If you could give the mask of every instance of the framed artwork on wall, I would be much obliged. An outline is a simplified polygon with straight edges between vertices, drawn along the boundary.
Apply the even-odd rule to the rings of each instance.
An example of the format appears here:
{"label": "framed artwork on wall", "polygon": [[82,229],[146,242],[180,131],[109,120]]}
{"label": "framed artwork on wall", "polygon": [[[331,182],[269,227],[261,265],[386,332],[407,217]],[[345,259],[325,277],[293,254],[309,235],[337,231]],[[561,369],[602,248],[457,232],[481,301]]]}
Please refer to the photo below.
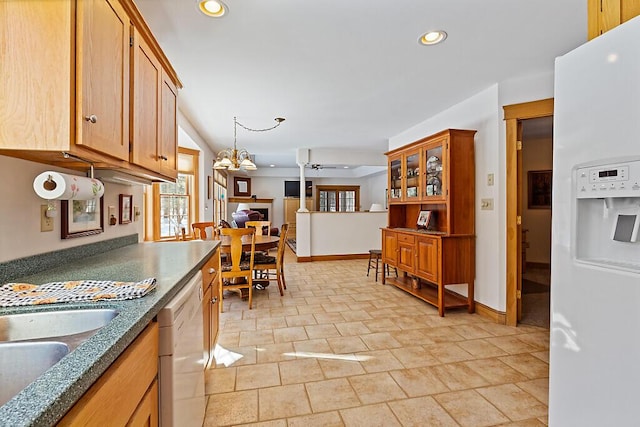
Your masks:
{"label": "framed artwork on wall", "polygon": [[102,233],[104,231],[103,212],[103,197],[98,199],[80,200],[61,200],[61,238],[66,239],[91,235]]}
{"label": "framed artwork on wall", "polygon": [[132,219],[132,209],[133,205],[132,200],[133,195],[121,194],[119,196],[119,220],[120,224],[131,223]]}
{"label": "framed artwork on wall", "polygon": [[234,196],[251,196],[251,179],[247,177],[234,177]]}
{"label": "framed artwork on wall", "polygon": [[552,170],[541,170],[537,171],[528,171],[528,209],[551,209]]}

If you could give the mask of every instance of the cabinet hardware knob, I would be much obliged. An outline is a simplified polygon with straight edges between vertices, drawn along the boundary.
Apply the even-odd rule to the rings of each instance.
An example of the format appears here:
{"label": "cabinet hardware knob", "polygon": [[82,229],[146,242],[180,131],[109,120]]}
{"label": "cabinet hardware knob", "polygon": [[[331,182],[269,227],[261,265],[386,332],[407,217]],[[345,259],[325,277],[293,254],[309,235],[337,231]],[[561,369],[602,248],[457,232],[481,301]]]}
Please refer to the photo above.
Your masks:
{"label": "cabinet hardware knob", "polygon": [[218,299],[218,297],[215,297],[211,299],[211,304],[213,304],[217,303]]}
{"label": "cabinet hardware knob", "polygon": [[98,118],[97,117],[96,115],[92,114],[92,115],[84,117],[84,120],[93,123],[97,123]]}
{"label": "cabinet hardware knob", "polygon": [[158,157],[162,160],[168,161],[167,160],[169,159],[166,157],[167,156],[161,155]]}
{"label": "cabinet hardware knob", "polygon": [[213,268],[209,268],[208,272],[209,274],[213,274],[217,271]]}

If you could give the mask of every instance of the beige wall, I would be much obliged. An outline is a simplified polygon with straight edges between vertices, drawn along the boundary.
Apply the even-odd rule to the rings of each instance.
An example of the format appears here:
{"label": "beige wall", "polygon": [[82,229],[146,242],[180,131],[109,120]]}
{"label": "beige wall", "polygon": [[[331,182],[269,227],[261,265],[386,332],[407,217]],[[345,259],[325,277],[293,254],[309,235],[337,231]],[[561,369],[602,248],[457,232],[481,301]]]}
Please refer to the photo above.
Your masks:
{"label": "beige wall", "polygon": [[551,170],[553,166],[552,155],[553,147],[551,138],[544,138],[542,139],[529,139],[523,141],[522,188],[522,229],[528,229],[527,238],[529,245],[526,251],[526,258],[527,262],[541,263],[550,264],[551,254],[551,209],[528,209],[528,171]]}
{"label": "beige wall", "polygon": [[[36,195],[33,189],[33,179],[43,171],[50,170],[73,174],[77,174],[76,172],[5,156],[0,156],[0,262],[7,261],[33,255],[137,233],[140,241],[142,237],[142,219],[131,223],[109,226],[106,214],[108,206],[114,206],[117,212],[119,194],[133,194],[133,205],[143,209],[142,198],[143,186],[128,186],[109,183],[105,183],[104,207],[105,221],[105,230],[102,234],[61,240],[61,223],[60,212],[54,222],[54,230],[49,232],[40,232],[40,205],[48,202]],[[60,210],[60,200],[55,202],[59,212]]]}

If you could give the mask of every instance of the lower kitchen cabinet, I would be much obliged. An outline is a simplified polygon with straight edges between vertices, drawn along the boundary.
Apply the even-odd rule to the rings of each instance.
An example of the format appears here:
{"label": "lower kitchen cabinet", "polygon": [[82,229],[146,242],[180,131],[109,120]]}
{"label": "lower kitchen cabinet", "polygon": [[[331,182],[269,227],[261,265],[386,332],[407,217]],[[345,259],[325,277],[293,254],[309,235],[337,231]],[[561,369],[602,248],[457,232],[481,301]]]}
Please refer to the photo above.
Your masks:
{"label": "lower kitchen cabinet", "polygon": [[90,388],[59,422],[59,426],[80,425],[134,425],[158,426],[158,390],[157,385],[158,363],[158,326],[157,322],[152,322]]}
{"label": "lower kitchen cabinet", "polygon": [[219,249],[217,249],[213,255],[202,268],[204,297],[203,298],[203,350],[204,362],[205,369],[210,366],[213,361],[213,352],[217,339],[219,328],[219,303],[218,299],[219,291],[219,281],[218,276],[220,268],[220,260]]}

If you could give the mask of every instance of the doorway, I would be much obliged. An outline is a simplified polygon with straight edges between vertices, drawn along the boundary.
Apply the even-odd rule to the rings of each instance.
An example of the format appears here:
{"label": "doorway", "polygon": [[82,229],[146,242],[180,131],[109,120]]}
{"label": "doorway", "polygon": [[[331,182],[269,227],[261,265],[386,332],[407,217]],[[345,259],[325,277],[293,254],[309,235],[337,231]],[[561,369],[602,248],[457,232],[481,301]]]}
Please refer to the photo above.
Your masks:
{"label": "doorway", "polygon": [[[537,135],[533,131],[542,125],[545,121],[526,121],[532,119],[545,119],[552,122],[553,110],[553,99],[503,106],[506,126],[506,243],[506,309],[505,324],[516,327],[523,314],[523,291],[522,287],[523,267],[525,275],[529,260],[533,263],[533,254],[531,250],[531,234],[522,232],[527,228],[523,226],[524,210],[547,210],[550,217],[550,196],[545,191],[545,184],[548,174],[533,174],[531,179],[535,181],[536,186],[532,190],[533,209],[529,209],[529,173],[524,174],[523,157],[524,136],[529,139],[528,135]],[[535,146],[536,136],[531,141],[530,151],[534,157],[537,151]],[[537,225],[530,218],[536,218],[535,212],[533,217],[529,216],[529,226]],[[534,172],[550,171],[551,167],[547,169],[530,169]],[[536,259],[543,250],[536,252]],[[548,209],[543,208],[548,200]],[[530,287],[524,290],[529,294]],[[527,309],[535,307],[526,305]],[[550,252],[550,242],[547,250]],[[532,298],[526,297],[527,302]],[[527,162],[533,161],[527,158]]]}

